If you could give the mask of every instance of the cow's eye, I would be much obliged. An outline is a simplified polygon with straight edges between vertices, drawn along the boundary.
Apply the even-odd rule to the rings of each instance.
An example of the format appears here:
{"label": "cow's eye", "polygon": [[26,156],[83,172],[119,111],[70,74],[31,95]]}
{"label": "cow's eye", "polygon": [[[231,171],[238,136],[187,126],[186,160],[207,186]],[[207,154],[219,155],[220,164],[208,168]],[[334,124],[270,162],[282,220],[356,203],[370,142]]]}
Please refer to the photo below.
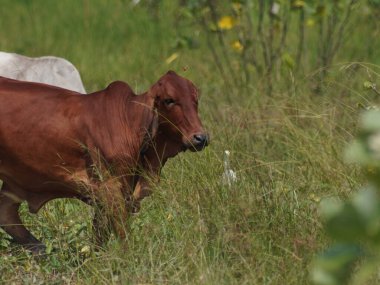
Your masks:
{"label": "cow's eye", "polygon": [[169,107],[173,105],[175,102],[173,99],[169,98],[164,100],[164,104]]}

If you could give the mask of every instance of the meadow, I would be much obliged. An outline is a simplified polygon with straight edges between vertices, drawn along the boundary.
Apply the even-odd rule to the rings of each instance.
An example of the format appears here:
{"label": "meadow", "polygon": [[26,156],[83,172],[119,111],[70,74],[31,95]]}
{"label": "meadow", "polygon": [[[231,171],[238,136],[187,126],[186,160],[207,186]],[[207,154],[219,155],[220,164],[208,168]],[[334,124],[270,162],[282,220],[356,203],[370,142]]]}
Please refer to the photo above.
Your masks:
{"label": "meadow", "polygon": [[[380,23],[362,0],[348,25],[339,51],[328,71],[322,91],[316,93],[314,87],[323,66],[315,67],[316,39],[306,43],[304,64],[301,71],[279,70],[272,79],[276,86],[268,95],[264,77],[259,77],[252,71],[250,83],[228,89],[219,73],[207,42],[208,35],[197,25],[185,19],[176,1],[161,1],[156,7],[151,0],[134,5],[129,1],[74,0],[56,1],[2,0],[0,14],[0,50],[32,56],[53,55],[69,59],[80,71],[86,89],[90,92],[104,88],[114,80],[127,81],[138,94],[144,91],[170,69],[192,80],[201,90],[200,112],[203,123],[211,135],[211,144],[201,153],[183,153],[168,162],[163,169],[161,180],[151,197],[145,199],[140,212],[131,218],[131,229],[126,252],[113,238],[99,250],[92,242],[91,225],[93,210],[77,200],[61,200],[49,202],[37,215],[29,215],[26,204],[22,209],[23,219],[33,233],[47,245],[49,254],[43,259],[37,259],[20,247],[10,244],[5,233],[0,231],[0,284],[309,284],[311,261],[328,243],[319,214],[319,202],[326,197],[347,197],[365,183],[360,169],[344,162],[344,149],[356,134],[359,114],[365,109],[376,105],[379,100],[376,90],[364,86],[366,82],[379,83],[380,55]],[[237,172],[237,182],[230,186],[222,182],[224,149],[231,152],[231,167]],[[178,47],[183,35],[191,37],[196,44],[192,47]],[[230,1],[222,1],[226,7]],[[233,54],[233,46],[227,45]]]}

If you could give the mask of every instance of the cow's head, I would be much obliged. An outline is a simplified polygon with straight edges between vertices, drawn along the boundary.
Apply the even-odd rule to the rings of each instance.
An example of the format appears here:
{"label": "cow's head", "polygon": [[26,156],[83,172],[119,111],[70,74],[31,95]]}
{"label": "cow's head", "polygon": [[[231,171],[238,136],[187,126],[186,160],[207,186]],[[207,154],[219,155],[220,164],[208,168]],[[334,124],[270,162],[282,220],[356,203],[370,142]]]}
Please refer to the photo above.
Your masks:
{"label": "cow's head", "polygon": [[158,114],[158,131],[163,134],[169,139],[181,144],[183,150],[188,149],[194,151],[199,151],[205,148],[209,142],[209,137],[203,128],[202,124],[198,115],[198,102],[199,96],[198,91],[191,81],[178,75],[172,71],[168,71],[149,91],[155,98],[155,107]]}

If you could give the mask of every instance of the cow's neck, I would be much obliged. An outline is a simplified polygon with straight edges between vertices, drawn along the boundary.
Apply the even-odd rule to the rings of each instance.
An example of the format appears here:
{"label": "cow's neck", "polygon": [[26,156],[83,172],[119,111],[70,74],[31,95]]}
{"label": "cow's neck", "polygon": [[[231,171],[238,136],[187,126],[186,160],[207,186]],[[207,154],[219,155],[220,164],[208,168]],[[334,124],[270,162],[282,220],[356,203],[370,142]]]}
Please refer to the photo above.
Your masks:
{"label": "cow's neck", "polygon": [[164,134],[160,132],[158,132],[152,144],[148,149],[144,155],[144,160],[143,164],[145,169],[148,169],[151,174],[159,175],[161,169],[167,161],[170,158],[175,156],[183,150],[182,144],[176,141],[169,138]]}
{"label": "cow's neck", "polygon": [[169,158],[173,157],[183,150],[182,148],[182,144],[177,141],[172,140],[162,133],[158,131],[158,132],[153,141],[144,154],[141,158],[140,166],[144,172],[143,176],[138,175],[135,184],[133,196],[134,204],[134,211],[138,211],[139,207],[139,202],[145,197],[151,194],[152,183],[158,182],[161,169]]}
{"label": "cow's neck", "polygon": [[134,95],[128,86],[118,86],[118,91],[106,90],[98,95],[98,101],[94,106],[94,121],[91,127],[95,129],[92,133],[97,135],[94,139],[94,146],[100,149],[105,159],[115,167],[116,172],[124,172],[129,170],[122,169],[126,166],[136,166],[139,160],[140,150],[144,140],[146,132],[149,129],[152,112],[146,105],[146,98]]}

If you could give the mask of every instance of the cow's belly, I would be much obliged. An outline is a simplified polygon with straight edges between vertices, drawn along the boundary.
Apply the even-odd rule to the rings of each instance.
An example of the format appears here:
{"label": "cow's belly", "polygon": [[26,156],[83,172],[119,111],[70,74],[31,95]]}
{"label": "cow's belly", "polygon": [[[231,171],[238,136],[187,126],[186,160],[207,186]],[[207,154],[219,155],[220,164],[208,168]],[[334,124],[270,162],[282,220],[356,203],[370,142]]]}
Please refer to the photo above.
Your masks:
{"label": "cow's belly", "polygon": [[14,163],[11,167],[6,160],[0,163],[0,179],[4,181],[4,186],[1,192],[2,193],[17,202],[27,201],[31,212],[35,213],[47,202],[53,199],[62,198],[78,198],[82,200],[88,200],[89,194],[92,187],[91,182],[88,176],[85,168],[70,167],[56,167],[52,166],[48,170],[44,172],[31,167]]}

